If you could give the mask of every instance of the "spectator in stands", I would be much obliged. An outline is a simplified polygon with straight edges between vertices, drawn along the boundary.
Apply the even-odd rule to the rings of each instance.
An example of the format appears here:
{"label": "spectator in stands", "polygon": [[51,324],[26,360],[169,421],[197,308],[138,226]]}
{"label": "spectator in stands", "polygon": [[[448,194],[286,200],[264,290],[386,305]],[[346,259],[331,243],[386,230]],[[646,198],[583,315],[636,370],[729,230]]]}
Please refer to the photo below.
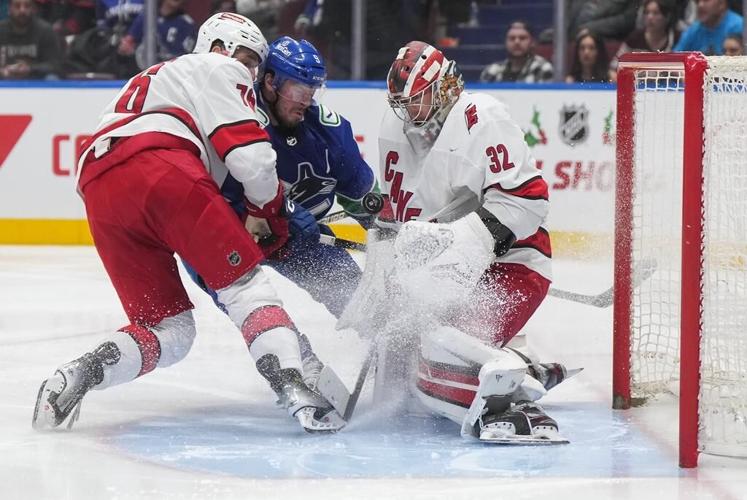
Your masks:
{"label": "spectator in stands", "polygon": [[723,55],[728,56],[740,56],[744,55],[744,47],[743,38],[741,34],[736,33],[728,34],[724,41],[722,47]]}
{"label": "spectator in stands", "polygon": [[95,26],[96,22],[96,0],[35,0],[37,7],[37,14],[51,25],[63,42],[66,35],[77,35]]}
{"label": "spectator in stands", "polygon": [[33,11],[34,7],[33,0],[9,0],[9,18],[0,22],[0,79],[58,79],[58,66],[60,59],[60,50],[57,39],[50,25],[44,21],[37,18]]}
{"label": "spectator in stands", "polygon": [[578,36],[585,30],[595,33],[604,38],[624,39],[635,27],[637,12],[640,0],[568,0],[568,18],[570,20],[568,33],[569,37],[574,38]]}
{"label": "spectator in stands", "polygon": [[37,15],[52,25],[55,32],[62,38],[68,35],[74,35],[79,34],[91,28],[95,25],[95,0],[35,0],[37,7]]}
{"label": "spectator in stands", "polygon": [[672,0],[645,0],[643,6],[643,28],[635,30],[624,42],[620,47],[611,64],[611,69],[616,72],[618,58],[623,54],[629,52],[671,52],[679,39],[681,33],[677,28],[678,19],[674,9],[675,5]]}
{"label": "spectator in stands", "polygon": [[[184,12],[184,5],[187,0],[160,0],[157,23],[157,61],[166,61],[181,55],[192,52],[196,38],[196,29],[195,24],[191,17]],[[131,55],[135,52],[138,65],[142,70],[149,66],[145,60],[145,52],[143,43],[145,22],[145,16],[142,12],[133,22],[128,33],[120,42],[118,52],[122,55]]]}
{"label": "spectator in stands", "polygon": [[553,67],[547,60],[538,55],[534,54],[534,36],[530,26],[524,21],[513,21],[506,32],[505,42],[508,58],[504,61],[491,64],[485,67],[480,76],[480,82],[513,82],[536,83],[553,81]]}
{"label": "spectator in stands", "polygon": [[211,10],[211,15],[221,12],[230,12],[237,13],[236,0],[213,0]]}
{"label": "spectator in stands", "polygon": [[[381,80],[385,79],[391,64],[392,54],[412,39],[420,39],[428,43],[432,42],[432,27],[430,21],[436,6],[433,0],[378,0],[365,2],[365,15],[366,63],[364,79]],[[352,6],[350,0],[308,0],[303,15],[309,20],[308,24],[299,18],[296,23],[296,29],[312,35],[316,46],[328,47],[324,55],[327,66],[329,79],[351,79],[351,24]]]}
{"label": "spectator in stands", "polygon": [[743,33],[743,17],[729,10],[727,0],[697,0],[697,16],[698,20],[685,31],[673,50],[678,51],[700,51],[707,55],[721,55],[724,40],[729,33]]}
{"label": "spectator in stands", "polygon": [[609,60],[604,42],[598,35],[588,32],[584,32],[576,39],[574,57],[570,72],[566,78],[566,83],[602,83],[614,81],[615,77],[613,73],[609,71]]}
{"label": "spectator in stands", "polygon": [[145,0],[97,0],[96,11],[97,23],[99,27],[104,27],[115,30],[119,34],[124,35],[128,30],[135,18],[142,13]]}

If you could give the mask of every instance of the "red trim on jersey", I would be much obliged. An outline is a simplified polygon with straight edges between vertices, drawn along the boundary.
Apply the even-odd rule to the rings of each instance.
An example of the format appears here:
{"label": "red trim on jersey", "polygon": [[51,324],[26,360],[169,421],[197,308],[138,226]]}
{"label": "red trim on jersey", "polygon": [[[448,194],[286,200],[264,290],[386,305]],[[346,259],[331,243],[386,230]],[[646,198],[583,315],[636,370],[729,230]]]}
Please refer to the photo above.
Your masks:
{"label": "red trim on jersey", "polygon": [[83,168],[78,183],[78,190],[82,193],[86,185],[113,167],[127,160],[137,153],[151,149],[178,149],[188,151],[199,159],[200,153],[198,146],[188,139],[161,132],[145,132],[130,137],[112,138],[110,150],[99,158],[95,158],[93,151],[89,151],[85,159]]}
{"label": "red trim on jersey", "polygon": [[457,372],[442,368],[436,367],[425,360],[421,359],[420,364],[420,371],[423,373],[428,374],[431,378],[451,381],[474,386],[477,387],[479,384],[479,380],[477,376]]}
{"label": "red trim on jersey", "polygon": [[267,331],[277,328],[285,327],[290,329],[296,331],[295,325],[284,309],[279,306],[266,306],[254,310],[247,318],[244,322],[241,329],[242,335],[249,347],[258,336]]}
{"label": "red trim on jersey", "polygon": [[516,187],[512,188],[503,188],[500,183],[493,184],[485,190],[494,188],[510,195],[527,199],[537,199],[548,200],[548,187],[542,176],[535,176]]}
{"label": "red trim on jersey", "polygon": [[[123,126],[143,116],[154,114],[164,114],[175,118],[187,126],[194,135],[197,140],[202,143],[200,132],[195,122],[189,113],[180,108],[172,107],[130,115],[109,125],[98,131],[83,144],[81,151],[85,151],[101,136],[115,129]],[[143,133],[155,132],[157,131],[143,131]]]}
{"label": "red trim on jersey", "polygon": [[161,352],[161,347],[157,336],[150,330],[143,326],[130,324],[120,329],[119,331],[127,334],[135,341],[141,354],[141,369],[137,376],[141,376],[154,370],[160,358]]}
{"label": "red trim on jersey", "polygon": [[525,239],[516,241],[512,247],[513,248],[532,248],[538,251],[547,257],[552,258],[551,242],[549,234],[546,229],[541,226],[535,234]]}
{"label": "red trim on jersey", "polygon": [[210,133],[209,138],[220,158],[224,162],[227,155],[234,149],[256,143],[270,140],[266,131],[262,128],[257,120],[251,119],[227,124],[220,125]]}
{"label": "red trim on jersey", "polygon": [[460,407],[468,408],[474,399],[476,391],[457,388],[435,383],[419,378],[417,382],[417,389],[429,396]]}

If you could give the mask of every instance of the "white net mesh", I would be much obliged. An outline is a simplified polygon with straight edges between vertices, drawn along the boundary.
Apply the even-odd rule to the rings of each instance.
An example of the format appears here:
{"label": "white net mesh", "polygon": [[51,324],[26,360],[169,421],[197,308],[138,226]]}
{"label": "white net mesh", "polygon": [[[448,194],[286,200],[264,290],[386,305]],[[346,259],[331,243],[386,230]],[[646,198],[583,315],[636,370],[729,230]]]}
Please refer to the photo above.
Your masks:
{"label": "white net mesh", "polygon": [[633,190],[633,274],[640,273],[642,262],[656,261],[657,271],[633,290],[633,333],[631,351],[632,397],[645,398],[671,388],[672,382],[678,378],[679,362],[680,277],[681,233],[682,165],[684,113],[684,74],[680,70],[637,71],[635,85],[634,114],[635,118]]}
{"label": "white net mesh", "polygon": [[[709,57],[704,96],[704,213],[701,365],[699,445],[702,451],[731,455],[747,455],[747,144],[747,63],[740,58]],[[633,212],[633,272],[652,259],[656,261],[657,271],[633,290],[631,363],[632,393],[633,398],[648,398],[660,392],[678,393],[682,208],[682,167],[684,103],[684,72],[669,70],[637,72],[634,105],[635,121],[634,132],[635,154]]]}
{"label": "white net mesh", "polygon": [[700,425],[699,443],[703,451],[733,455],[747,455],[747,144],[747,65],[741,58],[713,57],[708,60],[709,69],[706,75],[704,91],[704,211],[702,321],[701,358]]}

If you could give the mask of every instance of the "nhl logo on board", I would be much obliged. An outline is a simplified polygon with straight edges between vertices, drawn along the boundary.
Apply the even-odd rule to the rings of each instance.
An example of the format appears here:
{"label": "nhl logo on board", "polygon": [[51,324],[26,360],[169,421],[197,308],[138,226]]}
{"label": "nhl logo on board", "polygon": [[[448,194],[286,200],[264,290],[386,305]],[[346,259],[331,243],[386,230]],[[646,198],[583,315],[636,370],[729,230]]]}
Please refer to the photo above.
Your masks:
{"label": "nhl logo on board", "polygon": [[560,112],[560,120],[559,131],[562,141],[571,146],[584,142],[588,138],[589,132],[588,118],[589,112],[585,105],[572,105],[568,106],[564,105]]}
{"label": "nhl logo on board", "polygon": [[297,138],[294,136],[290,136],[286,138],[287,145],[290,146],[295,146],[297,143]]}
{"label": "nhl logo on board", "polygon": [[241,262],[241,257],[238,251],[234,250],[228,255],[227,259],[230,265],[234,267],[238,266]]}

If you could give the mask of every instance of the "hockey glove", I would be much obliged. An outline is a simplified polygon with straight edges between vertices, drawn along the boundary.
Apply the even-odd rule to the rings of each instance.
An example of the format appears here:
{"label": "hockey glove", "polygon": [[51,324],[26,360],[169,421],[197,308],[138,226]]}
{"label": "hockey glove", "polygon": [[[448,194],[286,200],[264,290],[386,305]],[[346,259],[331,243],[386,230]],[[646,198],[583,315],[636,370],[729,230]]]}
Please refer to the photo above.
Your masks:
{"label": "hockey glove", "polygon": [[469,297],[480,278],[496,257],[494,252],[495,240],[477,213],[474,212],[452,223],[434,223],[419,221],[409,221],[403,224],[395,240],[396,278],[397,282],[413,301],[417,301],[428,307],[450,307],[463,304]]}
{"label": "hockey glove", "polygon": [[299,204],[290,199],[286,199],[284,205],[284,211],[288,219],[290,238],[295,241],[301,241],[318,242],[320,235],[320,230],[316,218],[309,211]]}
{"label": "hockey glove", "polygon": [[289,237],[289,222],[285,210],[285,199],[283,193],[282,183],[280,184],[275,198],[260,208],[253,204],[247,200],[248,214],[245,225],[247,229],[254,237],[266,257],[270,257],[272,255],[285,245]]}

